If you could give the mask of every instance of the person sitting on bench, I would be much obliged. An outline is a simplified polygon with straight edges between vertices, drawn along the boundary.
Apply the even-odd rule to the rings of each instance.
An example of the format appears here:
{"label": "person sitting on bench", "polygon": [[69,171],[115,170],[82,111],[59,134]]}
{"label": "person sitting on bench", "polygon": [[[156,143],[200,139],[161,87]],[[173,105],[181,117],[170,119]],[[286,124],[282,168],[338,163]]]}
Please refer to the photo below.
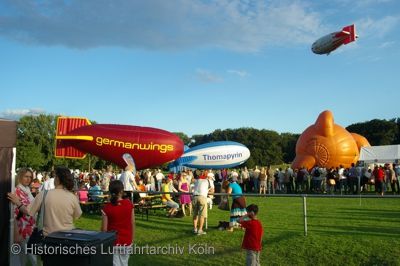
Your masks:
{"label": "person sitting on bench", "polygon": [[[170,194],[162,194],[162,202],[168,207],[170,207],[167,217],[174,217],[179,207],[179,204],[172,200]],[[170,190],[170,183],[172,183],[172,179],[171,179],[167,177],[163,181],[162,188],[162,192],[174,192]]]}

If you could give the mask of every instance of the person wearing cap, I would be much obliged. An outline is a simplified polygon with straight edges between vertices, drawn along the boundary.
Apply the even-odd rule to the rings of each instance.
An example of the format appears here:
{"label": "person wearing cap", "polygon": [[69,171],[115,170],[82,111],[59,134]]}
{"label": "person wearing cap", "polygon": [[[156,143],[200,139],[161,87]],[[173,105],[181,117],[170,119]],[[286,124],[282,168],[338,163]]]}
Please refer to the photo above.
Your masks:
{"label": "person wearing cap", "polygon": [[[178,191],[175,187],[179,186],[178,185],[178,182],[175,177],[177,176],[172,172],[168,174],[166,178],[168,178],[168,180],[169,188],[170,192],[178,192]],[[171,181],[173,182],[170,182]]]}
{"label": "person wearing cap", "polygon": [[237,182],[237,175],[233,174],[229,179],[230,183],[227,188],[227,192],[228,194],[232,194],[232,203],[230,211],[230,226],[229,231],[233,231],[233,227],[238,227],[238,219],[247,214],[246,207],[246,201],[241,188]]}
{"label": "person wearing cap", "polygon": [[193,225],[194,227],[193,232],[198,235],[207,234],[203,230],[204,222],[207,217],[207,196],[210,188],[211,188],[209,180],[207,178],[208,173],[209,172],[205,171],[199,175],[197,180],[195,182],[193,194],[193,199],[192,203],[193,207]]}

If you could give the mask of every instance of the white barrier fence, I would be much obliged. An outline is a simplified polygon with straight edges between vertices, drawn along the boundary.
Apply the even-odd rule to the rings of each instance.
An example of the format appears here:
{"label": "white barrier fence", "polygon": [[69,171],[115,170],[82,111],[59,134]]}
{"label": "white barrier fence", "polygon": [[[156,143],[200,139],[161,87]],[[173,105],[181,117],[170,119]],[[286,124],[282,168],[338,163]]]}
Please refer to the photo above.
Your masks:
{"label": "white barrier fence", "polygon": [[[279,197],[285,197],[294,198],[298,197],[302,198],[303,204],[304,231],[304,236],[307,236],[307,197],[314,198],[353,198],[360,199],[360,207],[361,205],[361,199],[366,198],[392,199],[396,198],[400,199],[400,195],[383,195],[385,196],[377,195],[365,195],[361,194],[355,195],[340,195],[318,194],[257,194],[253,193],[243,194],[239,194],[217,193],[209,193],[209,195],[218,196],[234,196],[257,197],[265,198],[272,197],[270,198]],[[193,193],[177,192],[139,192],[142,193],[147,193],[151,195],[160,195],[164,194],[177,195],[185,195],[183,194],[193,195]]]}

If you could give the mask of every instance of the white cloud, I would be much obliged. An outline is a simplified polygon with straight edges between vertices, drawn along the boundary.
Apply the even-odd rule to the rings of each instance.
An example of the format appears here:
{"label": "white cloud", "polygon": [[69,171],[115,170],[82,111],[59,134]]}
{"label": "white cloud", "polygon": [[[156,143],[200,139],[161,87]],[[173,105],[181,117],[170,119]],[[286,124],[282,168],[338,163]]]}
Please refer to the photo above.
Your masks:
{"label": "white cloud", "polygon": [[39,108],[32,108],[30,109],[8,109],[0,113],[0,117],[1,117],[12,120],[19,120],[21,117],[26,116],[37,116],[41,114],[45,114],[46,113],[43,109]]}
{"label": "white cloud", "polygon": [[235,70],[231,69],[233,70],[227,70],[227,73],[236,75],[240,77],[241,78],[243,78],[249,75],[247,71],[243,70]]}
{"label": "white cloud", "polygon": [[194,0],[190,1],[182,0],[169,1],[161,0],[134,1],[128,0],[115,1],[103,0],[38,1],[33,0],[9,1],[2,4],[5,11],[0,13],[0,35],[22,42],[43,45],[60,45],[72,48],[84,49],[102,46],[116,46],[120,47],[165,50],[174,50],[195,47],[219,47],[225,49],[248,52],[256,52],[268,46],[289,46],[308,43],[326,31],[322,25],[320,15],[300,0],[236,1],[226,0],[210,1]]}
{"label": "white cloud", "polygon": [[222,82],[223,80],[223,78],[207,70],[201,69],[196,69],[196,75],[199,80],[206,83],[215,83]]}
{"label": "white cloud", "polygon": [[394,41],[386,41],[388,42],[384,42],[379,45],[379,48],[383,48],[381,49],[392,47],[397,43]]}
{"label": "white cloud", "polygon": [[341,4],[339,5],[348,7],[351,6],[357,8],[364,8],[372,6],[380,5],[388,3],[393,2],[393,0],[336,0],[336,3]]}
{"label": "white cloud", "polygon": [[385,4],[393,1],[391,0],[363,0],[355,1],[353,0],[352,4],[356,4],[356,6],[360,7],[360,8],[374,5],[378,5]]}
{"label": "white cloud", "polygon": [[367,56],[361,59],[361,61],[370,62],[377,62],[383,59],[381,58],[383,57],[378,56],[371,55]]}
{"label": "white cloud", "polygon": [[368,18],[362,19],[357,22],[356,23],[358,31],[358,35],[360,35],[360,38],[382,38],[388,34],[391,31],[397,27],[400,21],[400,17],[396,16],[386,16],[380,19],[376,19]]}

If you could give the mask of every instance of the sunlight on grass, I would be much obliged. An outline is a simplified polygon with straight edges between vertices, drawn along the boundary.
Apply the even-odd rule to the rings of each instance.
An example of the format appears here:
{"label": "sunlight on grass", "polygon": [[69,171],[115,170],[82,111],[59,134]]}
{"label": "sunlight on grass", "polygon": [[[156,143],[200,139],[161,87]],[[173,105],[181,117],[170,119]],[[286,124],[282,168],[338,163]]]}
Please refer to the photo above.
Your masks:
{"label": "sunlight on grass", "polygon": [[[258,204],[260,209],[259,218],[264,226],[263,249],[261,256],[261,265],[400,265],[400,199],[362,199],[360,204],[360,199],[314,198],[307,198],[308,218],[308,236],[304,237],[302,198],[247,198],[248,204],[253,203]],[[138,248],[165,247],[172,254],[164,255],[133,254],[130,259],[130,265],[243,265],[245,261],[245,254],[240,248],[244,232],[240,229],[233,232],[219,231],[216,227],[219,221],[229,221],[229,212],[218,210],[215,206],[209,213],[209,217],[207,234],[202,236],[192,235],[192,219],[188,217],[171,219],[164,216],[164,212],[160,210],[150,213],[148,221],[138,213],[136,219],[137,230],[135,242]],[[97,231],[100,227],[100,216],[86,214],[75,223],[77,227]],[[174,253],[177,248],[183,249],[183,255]]]}

